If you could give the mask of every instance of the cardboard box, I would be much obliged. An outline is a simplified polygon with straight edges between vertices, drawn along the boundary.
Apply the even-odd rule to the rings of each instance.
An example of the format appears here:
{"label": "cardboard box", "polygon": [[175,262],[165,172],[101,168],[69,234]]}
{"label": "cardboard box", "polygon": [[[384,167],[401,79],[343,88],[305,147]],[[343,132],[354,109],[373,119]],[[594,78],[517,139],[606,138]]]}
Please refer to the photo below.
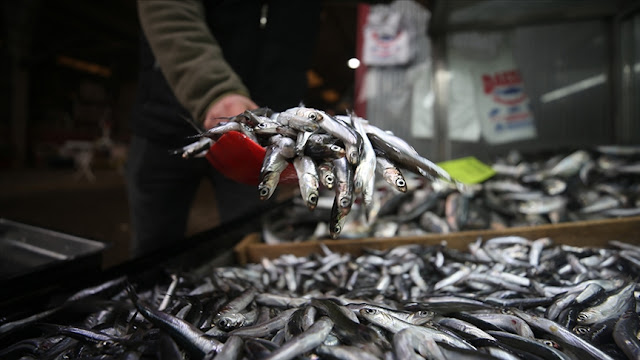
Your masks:
{"label": "cardboard box", "polygon": [[258,262],[264,257],[272,259],[285,254],[292,254],[296,256],[304,256],[321,251],[320,242],[333,251],[347,253],[357,256],[362,254],[362,249],[366,248],[382,250],[402,245],[413,244],[435,245],[445,242],[448,247],[460,250],[467,250],[468,244],[480,237],[485,240],[490,238],[502,236],[517,235],[533,240],[544,237],[550,237],[557,244],[565,244],[575,246],[587,246],[606,247],[611,239],[640,245],[640,216],[627,218],[585,221],[536,226],[532,227],[519,227],[502,230],[488,230],[468,231],[446,234],[436,234],[421,236],[382,238],[372,238],[312,241],[293,243],[286,243],[271,245],[262,243],[260,233],[251,233],[235,246],[234,250],[237,262],[241,265]]}

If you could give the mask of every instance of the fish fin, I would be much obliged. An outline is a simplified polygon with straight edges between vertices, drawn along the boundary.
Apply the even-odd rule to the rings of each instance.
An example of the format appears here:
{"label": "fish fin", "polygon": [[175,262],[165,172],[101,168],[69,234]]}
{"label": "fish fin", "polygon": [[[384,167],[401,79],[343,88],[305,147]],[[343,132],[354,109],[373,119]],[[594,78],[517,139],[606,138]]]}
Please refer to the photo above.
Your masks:
{"label": "fish fin", "polygon": [[196,130],[197,133],[201,133],[203,130],[194,120],[185,116],[181,114],[178,115],[183,119]]}

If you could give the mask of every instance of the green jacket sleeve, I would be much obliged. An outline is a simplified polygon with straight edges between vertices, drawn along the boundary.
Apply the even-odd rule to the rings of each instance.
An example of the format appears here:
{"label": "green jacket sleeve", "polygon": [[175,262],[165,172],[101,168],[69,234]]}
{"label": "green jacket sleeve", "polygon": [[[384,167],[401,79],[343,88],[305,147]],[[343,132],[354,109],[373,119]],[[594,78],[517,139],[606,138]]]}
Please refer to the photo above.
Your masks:
{"label": "green jacket sleeve", "polygon": [[137,4],[140,23],[162,72],[177,98],[197,122],[202,122],[209,106],[223,95],[233,93],[249,96],[248,90],[239,77],[224,59],[219,45],[209,30],[205,21],[202,2],[198,0],[138,0]]}

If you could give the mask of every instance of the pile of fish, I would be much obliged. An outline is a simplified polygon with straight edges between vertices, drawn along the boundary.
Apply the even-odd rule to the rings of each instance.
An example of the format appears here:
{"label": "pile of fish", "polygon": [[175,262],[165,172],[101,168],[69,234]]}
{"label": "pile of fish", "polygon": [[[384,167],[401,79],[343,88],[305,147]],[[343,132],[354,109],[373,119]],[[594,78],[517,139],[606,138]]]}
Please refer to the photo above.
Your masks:
{"label": "pile of fish", "polygon": [[[406,178],[406,192],[399,192],[381,181],[376,185],[372,203],[366,211],[356,203],[341,233],[341,238],[407,236],[484,229],[500,230],[513,227],[632,216],[640,216],[640,147],[622,146],[600,146],[587,150],[582,149],[551,154],[537,154],[525,156],[515,150],[491,164],[497,175],[480,184],[466,186],[462,192],[451,184],[437,180],[431,181],[408,174]],[[310,214],[299,201],[286,208],[275,210],[263,218],[264,242],[271,243],[328,238],[329,232],[323,220],[330,207],[329,196],[322,193],[314,214]]]}
{"label": "pile of fish", "polygon": [[578,247],[554,244],[550,238],[528,239],[516,236],[506,236],[470,242],[467,251],[455,250],[445,245],[408,245],[381,251],[366,250],[358,256],[333,252],[325,247],[322,253],[303,257],[287,255],[242,267],[201,267],[181,273],[167,273],[167,277],[145,289],[132,278],[119,278],[72,295],[58,307],[29,317],[0,324],[0,359],[438,359],[600,359],[639,359],[640,352],[637,279],[640,273],[640,246],[611,240],[606,248]]}
{"label": "pile of fish", "polygon": [[377,171],[393,187],[400,192],[406,192],[406,182],[402,171],[409,171],[430,180],[439,179],[462,188],[445,170],[422,156],[404,140],[371,124],[366,120],[352,114],[332,116],[320,110],[300,106],[278,113],[265,108],[244,112],[198,135],[199,140],[174,152],[186,158],[205,156],[213,142],[229,131],[240,132],[256,143],[266,148],[266,154],[260,172],[258,190],[260,199],[265,200],[272,196],[279,182],[281,174],[292,163],[297,175],[301,196],[306,206],[312,210],[316,207],[321,186],[335,192],[329,223],[329,233],[334,239],[339,235],[357,196],[362,195],[362,204],[366,207],[372,206]]}

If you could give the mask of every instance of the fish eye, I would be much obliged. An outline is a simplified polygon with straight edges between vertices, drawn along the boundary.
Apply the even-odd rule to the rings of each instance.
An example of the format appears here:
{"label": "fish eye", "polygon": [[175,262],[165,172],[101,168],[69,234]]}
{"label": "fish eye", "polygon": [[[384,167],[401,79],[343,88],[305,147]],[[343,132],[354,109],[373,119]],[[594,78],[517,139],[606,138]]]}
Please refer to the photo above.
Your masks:
{"label": "fish eye", "polygon": [[269,193],[269,189],[265,187],[264,187],[260,189],[260,196],[267,196]]}
{"label": "fish eye", "polygon": [[429,316],[431,315],[431,311],[423,310],[421,311],[419,311],[418,315],[423,316]]}
{"label": "fish eye", "polygon": [[265,123],[261,123],[257,126],[261,128],[266,128],[267,126],[267,124]]}
{"label": "fish eye", "polygon": [[309,197],[308,201],[313,204],[316,204],[318,199],[317,195],[315,194],[311,194]]}
{"label": "fish eye", "polygon": [[373,314],[377,313],[377,310],[375,309],[369,308],[365,308],[365,312],[368,314]]}
{"label": "fish eye", "polygon": [[577,326],[573,328],[575,333],[580,335],[581,334],[583,335],[589,333],[589,328],[584,326]]}
{"label": "fish eye", "polygon": [[340,233],[341,231],[341,227],[338,225],[337,224],[334,228],[334,232],[336,233]]}
{"label": "fish eye", "polygon": [[543,344],[557,349],[560,349],[560,345],[556,342],[552,340],[550,340],[546,339],[542,341]]}
{"label": "fish eye", "polygon": [[578,315],[577,318],[578,321],[584,321],[588,319],[589,319],[589,315],[585,314],[586,313],[582,313]]}
{"label": "fish eye", "polygon": [[325,177],[325,181],[330,184],[334,182],[334,178],[333,176],[329,176],[329,175]]}
{"label": "fish eye", "polygon": [[311,120],[316,120],[317,118],[317,116],[315,112],[311,112],[310,114],[309,112],[308,118]]}
{"label": "fish eye", "polygon": [[338,152],[342,149],[338,146],[336,145],[332,145],[331,144],[330,149],[335,152]]}

